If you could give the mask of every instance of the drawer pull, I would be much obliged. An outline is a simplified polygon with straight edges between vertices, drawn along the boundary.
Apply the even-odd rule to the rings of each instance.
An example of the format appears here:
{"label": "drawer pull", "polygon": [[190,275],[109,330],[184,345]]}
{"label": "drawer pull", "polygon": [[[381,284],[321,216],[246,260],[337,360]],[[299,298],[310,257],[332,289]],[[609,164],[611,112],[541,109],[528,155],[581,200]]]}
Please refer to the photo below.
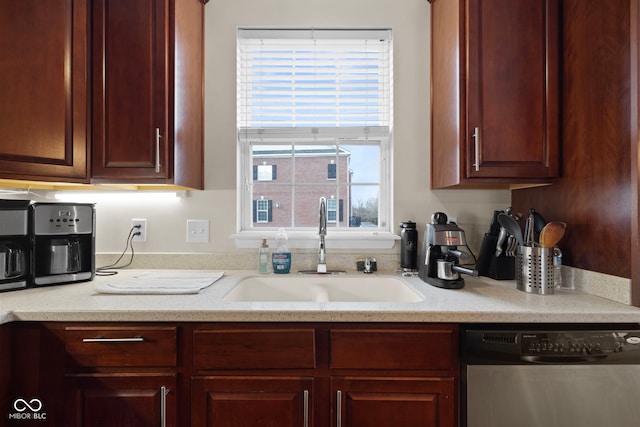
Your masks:
{"label": "drawer pull", "polygon": [[144,336],[139,336],[127,338],[105,338],[102,336],[98,336],[94,338],[83,338],[83,343],[127,343],[140,342],[144,342]]}
{"label": "drawer pull", "polygon": [[475,127],[473,136],[475,143],[475,162],[474,166],[476,172],[480,170],[480,160],[481,140],[480,127]]}
{"label": "drawer pull", "polygon": [[166,427],[167,423],[166,410],[166,397],[169,392],[169,390],[164,386],[162,386],[160,390],[160,403],[161,423],[161,427]]}
{"label": "drawer pull", "polygon": [[305,427],[309,427],[309,419],[308,421],[309,413],[309,391],[304,389],[303,394],[303,413],[304,417],[303,426]]}
{"label": "drawer pull", "polygon": [[161,140],[162,136],[160,133],[160,129],[156,127],[155,134],[155,140],[156,148],[155,152],[156,156],[155,163],[155,173],[159,173],[161,168],[160,155],[160,138]]}
{"label": "drawer pull", "polygon": [[342,392],[343,391],[339,390],[336,393],[336,427],[342,427]]}

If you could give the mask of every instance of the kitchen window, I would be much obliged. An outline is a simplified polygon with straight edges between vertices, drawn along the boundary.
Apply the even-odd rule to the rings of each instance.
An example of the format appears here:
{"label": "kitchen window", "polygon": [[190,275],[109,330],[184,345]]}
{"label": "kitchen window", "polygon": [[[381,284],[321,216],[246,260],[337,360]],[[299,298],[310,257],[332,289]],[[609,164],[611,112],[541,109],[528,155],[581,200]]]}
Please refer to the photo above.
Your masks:
{"label": "kitchen window", "polygon": [[[392,42],[390,29],[294,29],[240,28],[237,34],[237,118],[239,161],[239,232],[273,231],[283,227],[288,231],[317,231],[319,198],[323,196],[328,198],[330,233],[390,233],[391,196],[392,94]],[[271,221],[263,221],[264,215],[256,214],[255,201],[272,200]]]}

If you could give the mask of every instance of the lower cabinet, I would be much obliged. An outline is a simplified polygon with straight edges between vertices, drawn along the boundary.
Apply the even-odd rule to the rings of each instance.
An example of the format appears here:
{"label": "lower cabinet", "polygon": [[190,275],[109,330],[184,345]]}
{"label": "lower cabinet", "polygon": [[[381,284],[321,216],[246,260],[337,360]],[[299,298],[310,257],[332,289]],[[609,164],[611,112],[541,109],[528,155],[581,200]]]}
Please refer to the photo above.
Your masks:
{"label": "lower cabinet", "polygon": [[454,378],[413,378],[403,377],[381,378],[350,377],[332,379],[331,386],[335,417],[331,425],[341,427],[385,427],[408,426],[434,427],[439,426],[455,426],[457,418],[454,403],[455,389]]}
{"label": "lower cabinet", "polygon": [[[19,391],[21,398],[38,398],[46,412],[46,420],[39,420],[37,426],[92,427],[109,426],[275,427],[457,427],[459,365],[457,324],[374,323],[185,323],[165,324],[24,322],[0,329],[0,343],[9,343],[12,337],[20,336],[20,345],[14,349],[12,361],[0,365],[0,399],[8,382]],[[32,425],[21,420],[20,425]]]}
{"label": "lower cabinet", "polygon": [[313,394],[314,379],[308,377],[262,376],[209,376],[192,378],[191,426],[224,427],[258,427],[262,426],[293,427],[310,426],[310,418],[313,408],[310,399]]}
{"label": "lower cabinet", "polygon": [[64,406],[65,427],[101,427],[124,426],[149,427],[173,427],[182,424],[177,422],[178,383],[177,379],[178,359],[178,326],[123,325],[91,326],[72,324],[64,326],[60,331],[64,336],[65,353]]}
{"label": "lower cabinet", "polygon": [[[11,410],[9,393],[11,388],[12,352],[12,340],[11,325],[5,324],[0,326],[0,416],[6,416],[2,414],[8,414]],[[4,424],[0,421],[0,426]]]}
{"label": "lower cabinet", "polygon": [[213,328],[205,326],[193,332],[194,373],[191,383],[191,427],[248,427],[293,426],[316,427],[452,427],[457,425],[458,361],[457,350],[457,328],[452,325],[356,325],[340,324],[288,328],[264,325],[245,326],[239,329],[223,325]]}
{"label": "lower cabinet", "polygon": [[65,427],[82,427],[86,426],[99,427],[128,426],[144,427],[177,426],[176,416],[177,412],[176,393],[177,382],[175,375],[165,374],[131,373],[122,374],[100,374],[68,375],[65,379]]}

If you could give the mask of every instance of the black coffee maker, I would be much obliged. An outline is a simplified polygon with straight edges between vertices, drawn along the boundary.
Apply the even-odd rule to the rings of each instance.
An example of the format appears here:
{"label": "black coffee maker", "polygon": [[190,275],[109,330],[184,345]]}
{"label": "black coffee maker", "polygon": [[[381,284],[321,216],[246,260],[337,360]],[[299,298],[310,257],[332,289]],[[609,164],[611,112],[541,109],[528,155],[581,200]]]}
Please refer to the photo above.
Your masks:
{"label": "black coffee maker", "polygon": [[466,246],[466,240],[464,232],[455,222],[449,222],[446,213],[437,212],[431,215],[431,223],[427,224],[423,244],[424,263],[420,264],[419,276],[422,280],[431,285],[442,288],[451,289],[458,289],[464,287],[464,280],[459,275],[463,274],[478,276],[478,271],[460,266],[460,261],[468,259],[470,254],[458,249],[458,246]]}

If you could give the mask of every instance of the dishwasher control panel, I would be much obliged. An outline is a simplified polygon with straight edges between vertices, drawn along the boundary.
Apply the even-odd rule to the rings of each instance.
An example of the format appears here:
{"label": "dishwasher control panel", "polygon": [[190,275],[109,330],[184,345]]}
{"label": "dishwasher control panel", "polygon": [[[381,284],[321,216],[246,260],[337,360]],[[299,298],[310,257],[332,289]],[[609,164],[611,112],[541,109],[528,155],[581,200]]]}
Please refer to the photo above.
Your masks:
{"label": "dishwasher control panel", "polygon": [[522,355],[539,355],[562,356],[589,355],[596,355],[620,352],[626,349],[639,349],[640,339],[640,334],[636,331],[631,335],[627,332],[588,331],[590,332],[543,332],[521,333],[520,351]]}
{"label": "dishwasher control panel", "polygon": [[552,363],[565,362],[586,363],[640,363],[640,330],[474,330],[466,330],[463,334],[463,342],[461,348],[461,355],[464,363],[470,364]]}

